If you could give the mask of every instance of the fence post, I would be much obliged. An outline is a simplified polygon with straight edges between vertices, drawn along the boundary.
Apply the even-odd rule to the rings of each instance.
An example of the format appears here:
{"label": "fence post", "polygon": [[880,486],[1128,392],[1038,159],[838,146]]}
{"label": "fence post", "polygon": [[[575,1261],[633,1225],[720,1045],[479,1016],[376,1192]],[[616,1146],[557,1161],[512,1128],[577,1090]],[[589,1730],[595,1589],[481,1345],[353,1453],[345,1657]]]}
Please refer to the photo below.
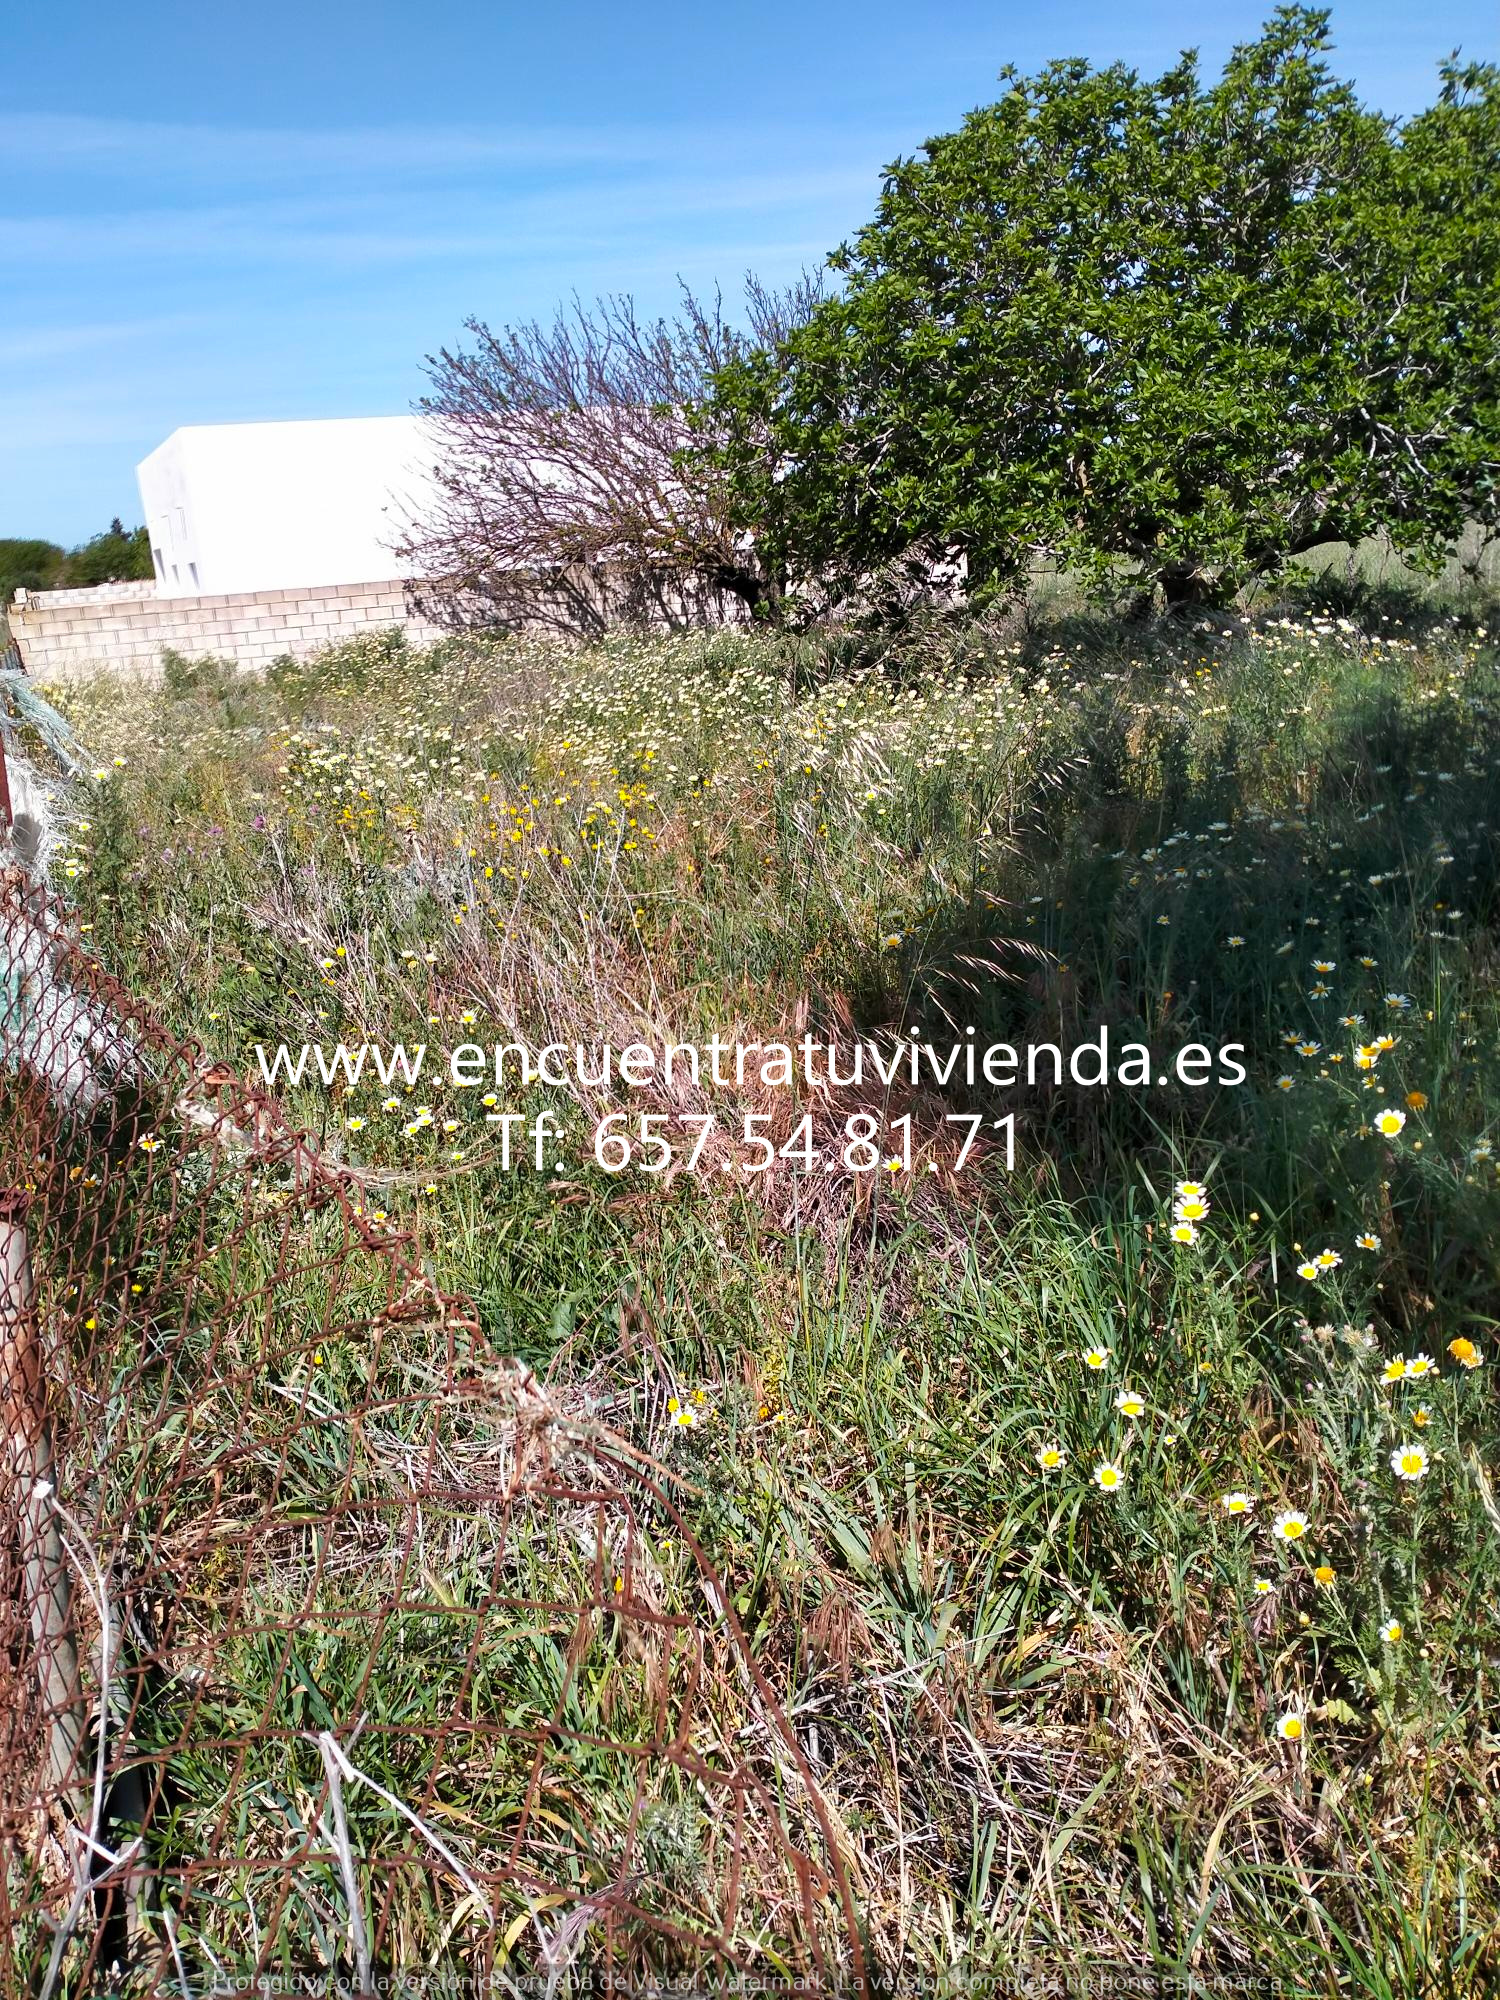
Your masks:
{"label": "fence post", "polygon": [[[0,725],[0,818],[3,822],[3,831],[13,834],[14,824],[14,814],[9,785],[8,770],[4,738],[4,728]],[[0,668],[6,668],[9,664],[4,651],[0,648]]]}
{"label": "fence post", "polygon": [[73,1612],[71,1575],[52,1498],[54,1475],[45,1372],[35,1316],[35,1296],[23,1192],[0,1191],[0,1399],[18,1530],[23,1605],[29,1616],[48,1736],[48,1779],[80,1818],[84,1796],[84,1704]]}

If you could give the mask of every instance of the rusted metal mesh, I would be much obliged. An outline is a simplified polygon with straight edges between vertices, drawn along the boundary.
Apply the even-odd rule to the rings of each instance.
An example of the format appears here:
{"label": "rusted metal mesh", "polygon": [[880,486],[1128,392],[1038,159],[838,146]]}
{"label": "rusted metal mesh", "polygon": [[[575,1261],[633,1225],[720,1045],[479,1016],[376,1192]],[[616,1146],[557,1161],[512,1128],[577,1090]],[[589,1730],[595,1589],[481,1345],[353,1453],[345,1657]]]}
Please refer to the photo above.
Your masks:
{"label": "rusted metal mesh", "polygon": [[1,1383],[7,1439],[0,1563],[0,1927],[4,1993],[196,1994],[285,1979],[304,1991],[385,1989],[391,1976],[487,1975],[487,1991],[540,1973],[573,1983],[753,1969],[863,1982],[847,1881],[826,1802],[662,1469],[583,1409],[561,1409],[524,1366],[490,1351],[469,1301],[443,1293],[361,1209],[360,1188],[260,1097],[169,1034],[92,963],[55,906],[15,873],[0,883]]}

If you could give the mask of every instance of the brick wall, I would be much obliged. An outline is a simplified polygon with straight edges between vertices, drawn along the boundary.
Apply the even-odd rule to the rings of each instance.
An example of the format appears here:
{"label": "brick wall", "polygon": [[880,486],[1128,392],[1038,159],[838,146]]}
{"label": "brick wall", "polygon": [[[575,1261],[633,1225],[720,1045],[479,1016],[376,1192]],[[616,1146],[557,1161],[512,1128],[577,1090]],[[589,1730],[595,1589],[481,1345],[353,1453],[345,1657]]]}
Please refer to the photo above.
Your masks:
{"label": "brick wall", "polygon": [[103,670],[148,680],[160,675],[162,652],[171,649],[189,658],[222,657],[246,668],[261,668],[287,653],[300,659],[320,647],[364,630],[402,626],[413,643],[424,644],[442,636],[439,628],[408,611],[400,582],[314,587],[242,594],[166,597],[150,581],[39,593],[20,591],[6,611],[11,633],[28,674],[42,681],[67,680]]}

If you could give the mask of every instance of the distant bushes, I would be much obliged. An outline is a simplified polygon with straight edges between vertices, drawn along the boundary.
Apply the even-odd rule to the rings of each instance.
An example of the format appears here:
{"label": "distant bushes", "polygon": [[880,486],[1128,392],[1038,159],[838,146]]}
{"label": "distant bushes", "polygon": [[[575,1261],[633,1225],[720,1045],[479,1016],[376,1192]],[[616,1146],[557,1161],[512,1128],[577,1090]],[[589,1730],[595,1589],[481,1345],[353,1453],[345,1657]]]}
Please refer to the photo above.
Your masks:
{"label": "distant bushes", "polygon": [[17,589],[44,590],[85,587],[108,582],[150,579],[154,574],[147,529],[143,526],[127,530],[117,516],[106,530],[70,551],[60,545],[40,538],[0,538],[0,607],[10,602]]}

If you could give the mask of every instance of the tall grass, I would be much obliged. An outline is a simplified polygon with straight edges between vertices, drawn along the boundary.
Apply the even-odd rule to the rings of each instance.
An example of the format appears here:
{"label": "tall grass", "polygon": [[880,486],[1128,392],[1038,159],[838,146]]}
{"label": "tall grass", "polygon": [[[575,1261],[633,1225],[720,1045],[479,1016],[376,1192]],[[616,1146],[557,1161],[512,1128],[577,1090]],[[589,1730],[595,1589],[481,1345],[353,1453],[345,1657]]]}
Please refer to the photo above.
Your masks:
{"label": "tall grass", "polygon": [[[1244,1044],[1242,1086],[925,1092],[914,1113],[937,1129],[948,1109],[1017,1112],[1018,1161],[924,1176],[612,1179],[591,1166],[586,1132],[609,1103],[580,1092],[566,1174],[500,1173],[479,1089],[304,1091],[290,1107],[366,1175],[371,1208],[406,1227],[443,1281],[474,1295],[490,1336],[561,1386],[588,1382],[631,1436],[692,1474],[691,1516],[800,1731],[852,1861],[871,1949],[890,1980],[1088,1960],[1195,1976],[1254,1971],[1279,1990],[1422,1996],[1486,1991],[1498,1977],[1495,1772],[1500,1100],[1500,650],[1481,612],[1383,615],[1364,601],[1167,634],[1081,621],[813,645],[738,635],[565,649],[533,642],[353,643],[255,681],[181,662],[149,698],[97,683],[60,696],[100,761],[57,866],[104,962],[230,1063],[280,1040],[620,1042],[927,1030],[935,1040]],[[522,1644],[489,1660],[484,1700],[549,1703],[557,1663]],[[575,1775],[590,1814],[628,1812],[632,1776],[599,1757]],[[659,1836],[662,1875],[691,1876],[697,1836],[688,1799]],[[1195,1242],[1172,1240],[1180,1183],[1208,1189]],[[402,1714],[424,1699],[394,1664],[377,1699]],[[668,1392],[701,1414],[690,1431],[665,1422]],[[1398,1478],[1392,1453],[1423,1447],[1422,1476]]]}

